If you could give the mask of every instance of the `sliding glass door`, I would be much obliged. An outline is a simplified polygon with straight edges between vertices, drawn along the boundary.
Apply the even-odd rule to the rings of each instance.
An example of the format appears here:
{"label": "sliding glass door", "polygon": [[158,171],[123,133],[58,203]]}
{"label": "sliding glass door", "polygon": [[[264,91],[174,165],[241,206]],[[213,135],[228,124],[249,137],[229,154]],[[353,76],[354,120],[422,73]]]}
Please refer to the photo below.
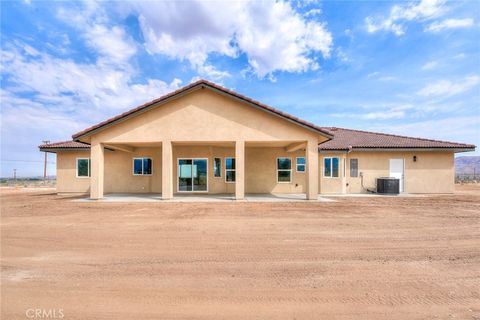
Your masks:
{"label": "sliding glass door", "polygon": [[208,159],[178,159],[178,192],[204,192],[208,191]]}

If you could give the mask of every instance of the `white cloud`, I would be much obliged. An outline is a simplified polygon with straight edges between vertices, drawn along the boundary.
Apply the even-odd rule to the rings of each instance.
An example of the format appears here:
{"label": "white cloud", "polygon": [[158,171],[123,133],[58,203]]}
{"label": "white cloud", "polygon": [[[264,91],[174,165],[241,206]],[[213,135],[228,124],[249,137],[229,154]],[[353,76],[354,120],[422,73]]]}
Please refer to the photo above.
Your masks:
{"label": "white cloud", "polygon": [[[407,111],[415,109],[415,106],[408,104],[399,104],[397,105],[382,105],[377,108],[382,110],[380,111],[374,111],[363,113],[343,113],[331,114],[335,117],[346,118],[351,118],[367,120],[383,120],[402,119],[407,115]],[[363,107],[366,109],[370,109],[374,108],[370,106],[368,107]]]}
{"label": "white cloud", "polygon": [[[130,67],[121,67],[99,61],[92,63],[79,63],[66,59],[62,59],[40,52],[33,57],[24,51],[22,43],[16,45],[10,43],[0,52],[3,64],[2,77],[8,78],[9,86],[2,88],[1,92],[2,112],[1,110],[2,152],[6,150],[13,159],[34,159],[38,152],[37,146],[42,139],[59,140],[69,140],[71,134],[119,113],[119,110],[125,110],[177,89],[182,81],[175,79],[169,83],[156,79],[147,79],[144,83],[133,82],[134,70]],[[28,93],[28,98],[23,95]]]}
{"label": "white cloud", "polygon": [[137,44],[126,32],[121,26],[110,26],[106,12],[96,1],[83,1],[81,9],[73,8],[60,8],[57,13],[57,17],[61,20],[77,29],[80,34],[85,40],[88,47],[92,49],[95,53],[99,55],[99,60],[105,63],[120,64],[126,64],[130,58],[136,54],[137,50]]}
{"label": "white cloud", "polygon": [[391,110],[387,111],[381,112],[373,112],[362,115],[362,118],[368,120],[380,120],[395,119],[399,119],[405,117],[405,112],[401,110],[397,111]]}
{"label": "white cloud", "polygon": [[217,77],[226,76],[225,72],[218,70],[210,64],[209,57],[214,54],[235,58],[245,53],[251,71],[261,78],[270,77],[275,71],[300,72],[317,69],[319,65],[314,53],[319,53],[325,58],[329,57],[332,45],[332,37],[324,24],[307,20],[293,9],[290,2],[260,2],[250,1],[228,2],[145,2],[124,4],[125,15],[134,12],[138,14],[145,41],[145,47],[151,54],[161,54],[176,59],[188,61],[199,73]]}
{"label": "white cloud", "polygon": [[446,113],[452,110],[452,108],[460,108],[459,104],[454,102],[446,104],[440,104],[436,101],[413,101],[406,103],[393,103],[375,104],[375,103],[356,106],[353,112],[346,112],[330,114],[330,116],[338,118],[347,118],[363,120],[376,120],[383,121],[381,120],[416,119],[422,118],[426,116],[431,117],[442,113]]}
{"label": "white cloud", "polygon": [[474,20],[470,18],[466,18],[464,19],[447,19],[442,21],[434,22],[428,26],[425,30],[427,31],[434,32],[438,32],[443,31],[447,29],[452,29],[465,28],[472,27],[474,24]]}
{"label": "white cloud", "polygon": [[[427,138],[467,143],[480,144],[480,117],[467,117],[461,116],[459,117],[454,117],[422,121],[412,122],[404,124],[390,124],[387,126],[372,126],[371,129],[372,130],[388,133]],[[449,130],[439,130],[439,128],[449,128]]]}
{"label": "white cloud", "polygon": [[106,26],[98,24],[94,24],[86,29],[85,36],[87,40],[87,44],[103,57],[114,63],[126,63],[137,51],[136,43],[131,38],[127,37],[125,32],[122,28],[115,26],[111,28],[107,28]]}
{"label": "white cloud", "polygon": [[438,61],[428,61],[430,62],[426,62],[421,68],[421,70],[427,71],[428,70],[432,70],[436,68],[439,64]]}
{"label": "white cloud", "polygon": [[322,10],[318,8],[314,8],[309,10],[305,13],[304,14],[305,17],[311,17],[319,15],[322,13]]}
{"label": "white cloud", "polygon": [[[19,52],[17,48],[12,46],[6,50],[2,51],[2,59],[4,63],[3,73],[9,77],[9,81],[15,84],[15,93],[28,92],[35,93],[34,100],[42,101],[47,97],[54,97],[62,100],[67,99],[74,99],[77,103],[70,103],[65,105],[89,106],[83,112],[96,109],[112,111],[132,107],[137,104],[162,95],[167,92],[178,88],[180,81],[176,79],[169,84],[156,79],[147,79],[145,83],[132,83],[133,72],[128,68],[123,68],[98,62],[94,64],[82,63],[77,63],[71,60],[60,59],[44,53],[34,59],[30,59]],[[62,104],[61,109],[66,107]]]}
{"label": "white cloud", "polygon": [[397,79],[397,77],[389,75],[383,75],[379,72],[377,71],[375,72],[369,73],[367,76],[368,79],[375,79],[380,81],[387,82],[392,81]]}
{"label": "white cloud", "polygon": [[436,96],[442,96],[447,97],[459,94],[469,90],[475,86],[480,83],[480,76],[468,76],[463,79],[456,82],[453,82],[449,80],[439,80],[433,83],[427,85],[423,88],[417,92],[418,95],[427,97]]}
{"label": "white cloud", "polygon": [[446,0],[423,0],[416,4],[394,5],[391,9],[388,17],[374,17],[370,16],[365,19],[367,30],[368,32],[373,33],[379,31],[385,31],[392,32],[399,37],[405,33],[405,27],[403,23],[406,21],[415,21],[413,20],[421,21],[430,20],[440,16],[446,11],[445,6]]}

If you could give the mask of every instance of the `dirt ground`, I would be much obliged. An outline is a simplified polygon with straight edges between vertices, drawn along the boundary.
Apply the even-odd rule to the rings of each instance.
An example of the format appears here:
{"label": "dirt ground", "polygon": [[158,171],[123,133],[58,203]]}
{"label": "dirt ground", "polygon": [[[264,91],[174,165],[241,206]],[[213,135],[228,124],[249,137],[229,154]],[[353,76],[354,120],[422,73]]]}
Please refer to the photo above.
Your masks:
{"label": "dirt ground", "polygon": [[66,319],[480,319],[480,185],[464,185],[453,195],[406,198],[335,198],[338,202],[316,203],[90,203],[73,202],[71,197],[58,196],[47,190],[1,190],[1,319],[32,319],[30,309],[51,310],[49,316]]}

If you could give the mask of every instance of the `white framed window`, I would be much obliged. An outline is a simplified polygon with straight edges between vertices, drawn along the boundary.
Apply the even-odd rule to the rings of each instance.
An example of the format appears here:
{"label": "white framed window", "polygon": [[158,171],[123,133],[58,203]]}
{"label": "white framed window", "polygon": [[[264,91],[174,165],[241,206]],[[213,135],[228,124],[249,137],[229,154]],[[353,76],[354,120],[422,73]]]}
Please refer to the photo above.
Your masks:
{"label": "white framed window", "polygon": [[148,157],[142,157],[140,158],[133,158],[133,175],[151,175],[152,173],[152,159]]}
{"label": "white framed window", "polygon": [[339,158],[337,157],[325,157],[324,160],[324,177],[331,177],[329,178],[335,177],[339,177]]}
{"label": "white framed window", "polygon": [[287,157],[280,157],[278,158],[277,159],[277,183],[290,183],[291,181],[292,169],[292,162],[291,158]]}
{"label": "white framed window", "polygon": [[228,183],[233,183],[236,181],[235,178],[235,172],[236,174],[235,165],[235,158],[231,157],[226,157],[225,160],[225,182]]}
{"label": "white framed window", "polygon": [[89,158],[77,158],[76,161],[76,177],[79,178],[89,178],[91,173],[91,169],[90,160]]}
{"label": "white framed window", "polygon": [[213,165],[213,171],[214,177],[221,177],[222,168],[221,167],[221,158],[214,158]]}
{"label": "white framed window", "polygon": [[306,164],[305,157],[297,157],[296,160],[296,171],[301,173],[305,172],[306,168]]}

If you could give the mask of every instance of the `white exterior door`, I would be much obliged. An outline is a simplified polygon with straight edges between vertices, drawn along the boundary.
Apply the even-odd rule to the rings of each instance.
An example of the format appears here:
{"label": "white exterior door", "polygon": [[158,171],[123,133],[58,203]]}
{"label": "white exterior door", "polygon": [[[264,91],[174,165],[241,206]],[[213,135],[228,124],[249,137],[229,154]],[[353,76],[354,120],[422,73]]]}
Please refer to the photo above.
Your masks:
{"label": "white exterior door", "polygon": [[395,178],[400,179],[399,190],[400,192],[404,192],[404,160],[402,159],[390,159],[390,172],[389,176]]}

